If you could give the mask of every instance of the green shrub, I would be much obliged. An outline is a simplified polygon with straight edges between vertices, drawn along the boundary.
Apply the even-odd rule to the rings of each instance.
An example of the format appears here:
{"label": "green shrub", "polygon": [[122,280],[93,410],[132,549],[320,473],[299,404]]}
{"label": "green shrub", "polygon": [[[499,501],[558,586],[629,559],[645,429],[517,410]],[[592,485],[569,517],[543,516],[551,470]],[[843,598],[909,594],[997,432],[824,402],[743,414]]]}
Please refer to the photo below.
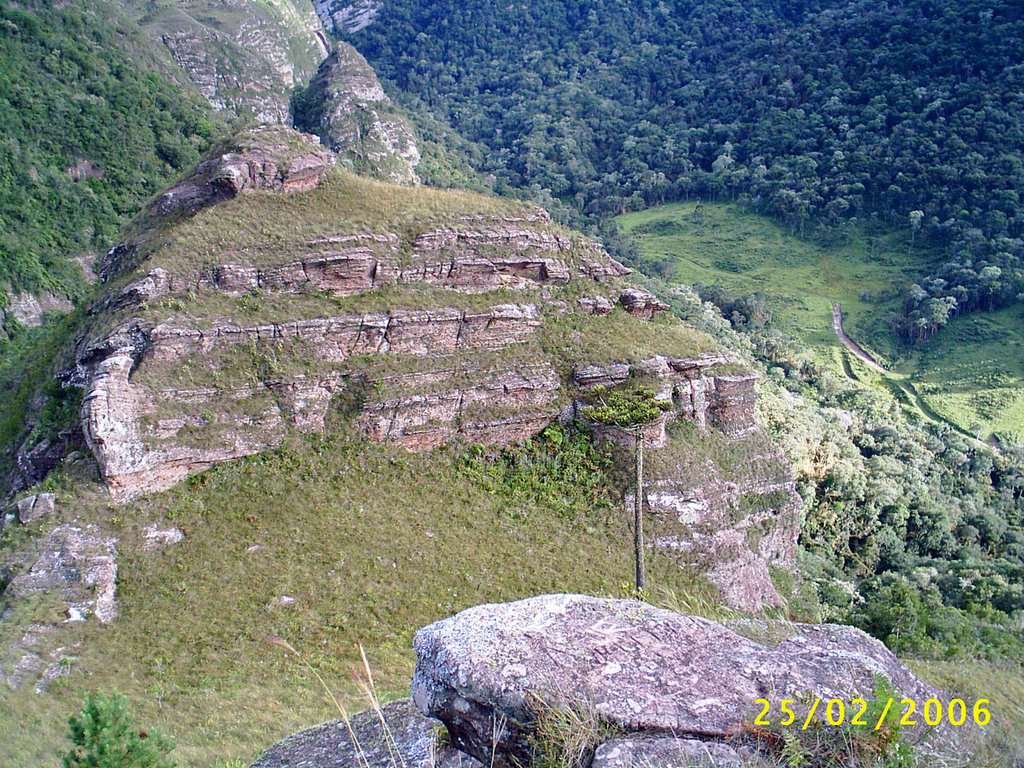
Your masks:
{"label": "green shrub", "polygon": [[129,702],[122,694],[115,692],[88,694],[81,710],[68,721],[68,737],[74,746],[62,759],[63,768],[174,768],[174,761],[167,756],[174,748],[174,743],[158,731],[148,733],[134,729],[129,710]]}
{"label": "green shrub", "polygon": [[465,461],[468,474],[483,485],[489,493],[503,497],[507,502],[508,515],[518,519],[527,519],[533,510],[552,509],[565,519],[580,522],[592,517],[595,510],[611,505],[605,478],[608,461],[596,450],[585,432],[555,424],[546,428],[541,434],[522,445],[505,449],[496,455],[481,448],[470,449]]}

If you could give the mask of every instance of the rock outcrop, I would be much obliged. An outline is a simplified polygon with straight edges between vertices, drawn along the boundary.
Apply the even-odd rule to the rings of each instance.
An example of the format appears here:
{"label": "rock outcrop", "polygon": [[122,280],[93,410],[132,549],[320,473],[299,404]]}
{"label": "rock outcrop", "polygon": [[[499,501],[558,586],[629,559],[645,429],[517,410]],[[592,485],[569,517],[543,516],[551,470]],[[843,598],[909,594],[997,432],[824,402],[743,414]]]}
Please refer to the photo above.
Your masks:
{"label": "rock outcrop", "polygon": [[[656,521],[655,547],[676,557],[681,563],[694,567],[721,591],[721,600],[734,609],[756,613],[767,607],[784,607],[784,602],[773,582],[771,571],[773,566],[790,570],[794,568],[801,521],[801,501],[784,461],[776,455],[775,468],[771,467],[772,451],[757,452],[766,465],[737,482],[723,479],[721,471],[710,462],[702,462],[686,471],[675,468],[662,468],[658,477],[650,482],[646,494],[647,508]],[[625,505],[631,508],[632,500],[629,496]]]}
{"label": "rock outcrop", "polygon": [[252,764],[252,768],[352,768],[357,765],[366,768],[476,768],[481,764],[462,752],[440,743],[438,737],[439,723],[422,715],[412,702],[406,699],[390,703],[382,707],[379,714],[371,709],[352,717],[347,725],[342,721],[331,722],[290,736],[267,750]]}
{"label": "rock outcrop", "polygon": [[660,735],[643,735],[612,739],[597,746],[590,768],[740,768],[746,763],[734,748],[722,743]]}
{"label": "rock outcrop", "polygon": [[[672,404],[672,408],[647,430],[646,441],[653,447],[664,446],[666,438],[665,427],[677,418],[695,422],[702,429],[713,426],[734,437],[749,435],[757,430],[754,414],[756,376],[748,373],[740,375],[721,375],[709,374],[714,368],[729,361],[721,355],[710,354],[698,357],[672,358],[659,355],[633,364],[621,363],[583,366],[574,372],[574,382],[583,391],[597,386],[612,387],[624,384],[632,378],[640,377],[654,386],[656,398]],[[601,430],[609,439],[629,445],[632,439],[617,429]]]}
{"label": "rock outcrop", "polygon": [[344,0],[314,0],[314,7],[325,28],[338,32],[355,33],[370,25],[383,7],[383,0],[358,0],[351,2]]}
{"label": "rock outcrop", "polygon": [[23,598],[34,593],[54,591],[61,596],[66,606],[65,613],[67,621],[82,621],[92,614],[103,624],[115,620],[117,613],[116,590],[117,564],[117,540],[92,527],[83,527],[72,524],[61,524],[50,533],[41,552],[26,570],[13,578],[3,593],[4,600]]}
{"label": "rock outcrop", "polygon": [[[8,306],[2,311],[8,313],[24,326],[35,327],[41,324],[45,314],[52,312],[65,313],[72,308],[71,302],[65,297],[47,291],[36,295],[24,292],[16,293],[10,296]],[[3,317],[0,313],[0,326],[2,326]]]}
{"label": "rock outcrop", "polygon": [[619,303],[630,315],[646,320],[651,320],[657,315],[670,309],[669,305],[659,299],[647,291],[635,288],[623,290],[619,297]]}
{"label": "rock outcrop", "polygon": [[[456,290],[462,293],[484,293],[504,288],[518,289],[549,284],[562,285],[579,276],[601,282],[628,274],[628,270],[601,253],[562,235],[545,230],[552,224],[546,214],[537,213],[523,216],[465,217],[449,228],[428,230],[409,239],[392,232],[337,234],[295,244],[307,254],[301,259],[265,267],[226,261],[205,267],[201,272],[173,273],[158,267],[131,282],[105,301],[110,308],[119,308],[197,290],[214,290],[235,296],[254,291],[294,294],[327,292],[340,297],[387,287],[422,285]],[[133,256],[138,250],[138,242],[131,238],[108,253],[103,272],[108,277],[134,266]],[[189,189],[199,187],[207,193],[199,196],[204,206],[213,201],[217,185],[187,180],[179,185]],[[162,211],[165,197],[181,204],[181,210],[193,209],[190,195],[168,193],[158,198],[153,211]]]}
{"label": "rock outcrop", "polygon": [[[328,768],[357,765],[365,768],[487,766],[501,767],[561,764],[562,757],[549,751],[558,735],[573,747],[572,764],[594,768],[757,768],[781,763],[785,740],[772,729],[754,725],[765,699],[772,703],[768,719],[778,727],[780,701],[791,698],[798,728],[808,718],[821,739],[828,700],[874,699],[881,681],[895,698],[948,701],[947,695],[916,677],[880,642],[853,628],[830,625],[782,625],[784,640],[754,641],[716,622],[655,608],[642,602],[553,594],[505,604],[481,605],[419,630],[414,641],[417,659],[412,685],[413,703],[402,701],[338,722],[303,731],[269,748],[252,768]],[[904,726],[899,736],[911,742],[921,764],[968,766],[978,735],[974,728]],[[836,750],[845,737],[836,730]]]}
{"label": "rock outcrop", "polygon": [[[336,163],[334,156],[322,146],[317,138],[276,125],[263,125],[241,132],[208,154],[191,173],[157,197],[133,224],[126,239],[110,250],[95,266],[99,276],[105,281],[134,267],[136,255],[149,236],[162,227],[190,217],[200,210],[243,194],[260,192],[287,193],[313,190]],[[139,299],[154,298],[142,295]]]}
{"label": "rock outcrop", "polygon": [[295,118],[296,127],[316,134],[338,155],[341,162],[356,172],[400,184],[413,184],[419,181],[415,170],[420,161],[420,154],[414,133],[407,122],[385,93],[374,71],[363,57],[352,47],[338,42],[334,51],[323,63],[303,96],[298,99]]}
{"label": "rock outcrop", "polygon": [[256,2],[252,0],[190,0],[151,8],[141,19],[142,28],[168,52],[174,61],[215,108],[253,115],[258,122],[286,124],[289,120],[289,101],[293,87],[307,82],[328,52],[325,35],[311,5],[301,0],[276,0],[272,2]]}
{"label": "rock outcrop", "polygon": [[[599,748],[597,766],[636,765],[625,757],[657,756],[674,749],[697,755],[700,745],[727,764],[738,764],[745,753],[737,738],[758,713],[756,698],[804,700],[805,695],[827,699],[872,698],[878,677],[886,679],[897,693],[920,702],[943,694],[914,676],[883,644],[858,630],[837,626],[792,625],[792,634],[774,646],[749,640],[712,621],[661,610],[639,602],[608,600],[572,595],[549,595],[512,603],[478,606],[418,631],[414,641],[418,660],[413,681],[413,699],[426,715],[444,722],[453,745],[486,764],[497,766],[528,765],[535,749],[530,737],[547,708],[570,709],[605,723],[625,735]],[[918,729],[920,755],[941,748],[966,757],[964,743],[955,728]],[[804,717],[809,705],[796,704]],[[669,737],[677,742],[648,741]]]}
{"label": "rock outcrop", "polygon": [[42,493],[29,496],[19,500],[16,505],[18,521],[23,524],[28,524],[53,515],[56,507],[56,497],[51,493]]}

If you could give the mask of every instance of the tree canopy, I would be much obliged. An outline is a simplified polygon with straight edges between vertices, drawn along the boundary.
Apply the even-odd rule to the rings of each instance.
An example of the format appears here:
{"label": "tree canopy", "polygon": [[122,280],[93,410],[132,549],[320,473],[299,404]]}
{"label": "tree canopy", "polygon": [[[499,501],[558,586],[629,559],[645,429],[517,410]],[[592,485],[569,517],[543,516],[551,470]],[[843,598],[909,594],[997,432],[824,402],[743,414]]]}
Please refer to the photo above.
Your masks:
{"label": "tree canopy", "polygon": [[836,231],[855,218],[876,217],[946,249],[946,259],[915,279],[893,328],[911,341],[926,337],[957,313],[997,308],[1024,294],[1024,214],[1019,201],[1024,173],[1024,6],[1011,0],[909,0],[896,4],[856,0],[701,0],[543,0],[527,3],[394,0],[386,4],[373,25],[349,38],[401,92],[484,147],[476,161],[504,188],[526,189],[550,207],[593,218],[668,200],[697,196],[741,199],[804,233],[821,227]]}

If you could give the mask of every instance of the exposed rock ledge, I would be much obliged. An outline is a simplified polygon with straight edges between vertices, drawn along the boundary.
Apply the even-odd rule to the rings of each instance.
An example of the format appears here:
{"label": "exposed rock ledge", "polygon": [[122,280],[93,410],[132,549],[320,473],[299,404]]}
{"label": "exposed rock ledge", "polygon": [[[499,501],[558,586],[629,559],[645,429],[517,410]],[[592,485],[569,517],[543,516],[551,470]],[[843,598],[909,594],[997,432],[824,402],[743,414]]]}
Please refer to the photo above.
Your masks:
{"label": "exposed rock ledge", "polygon": [[295,340],[304,342],[310,358],[331,362],[342,362],[354,355],[394,353],[422,356],[440,354],[467,348],[498,349],[524,341],[540,327],[543,321],[536,304],[504,304],[477,311],[448,308],[429,310],[404,310],[310,319],[245,327],[225,322],[202,330],[162,323],[149,331],[148,356],[151,360],[166,362],[192,354],[206,354],[220,347],[238,345],[257,340],[268,342]]}
{"label": "exposed rock ledge", "polygon": [[[133,380],[133,373],[143,360],[152,365],[171,364],[189,356],[254,341],[269,344],[299,342],[309,359],[337,365],[356,355],[396,353],[420,357],[434,357],[463,350],[497,350],[524,342],[543,322],[536,305],[500,305],[476,312],[454,309],[407,311],[315,319],[250,327],[223,325],[203,330],[163,325],[148,330],[132,322],[79,353],[81,376],[87,385],[82,407],[83,433],[116,500],[123,501],[176,484],[192,472],[280,445],[289,427],[308,432],[322,430],[331,398],[349,386],[347,373],[335,371],[318,378],[292,377],[233,387],[157,390]],[[368,402],[359,422],[369,437],[416,449],[434,447],[457,437],[500,445],[531,436],[557,416],[558,378],[546,360],[533,365],[479,368],[469,380],[453,381],[453,372],[441,360],[431,370],[416,374],[397,374],[367,383],[404,394]],[[180,403],[179,413],[159,415],[159,405],[167,402]],[[186,432],[198,429],[206,436],[197,442],[185,439]],[[436,383],[444,391],[424,392],[424,386]],[[220,407],[226,402],[235,404],[235,409]]]}
{"label": "exposed rock ledge", "polygon": [[133,224],[137,237],[130,237],[110,250],[96,265],[96,271],[102,280],[107,281],[115,274],[126,271],[135,265],[131,262],[140,244],[138,237],[145,237],[148,230],[155,229],[159,220],[170,220],[190,216],[201,209],[236,196],[260,191],[289,193],[314,189],[336,162],[334,155],[321,145],[318,138],[275,125],[262,125],[242,132],[203,159],[190,174],[161,194]]}
{"label": "exposed rock ledge", "polygon": [[354,171],[399,184],[415,184],[420,182],[415,170],[421,159],[414,133],[384,91],[373,69],[361,54],[349,45],[339,44],[323,63],[299,102],[303,107],[295,110],[297,127],[318,134],[327,145],[338,154],[342,163],[351,166]]}
{"label": "exposed rock ledge", "polygon": [[[114,309],[200,289],[213,290],[236,296],[253,290],[287,294],[327,292],[340,297],[393,285],[425,284],[470,293],[552,284],[566,284],[574,275],[601,282],[630,272],[592,243],[573,243],[570,238],[537,228],[544,224],[516,216],[462,223],[450,228],[432,230],[418,234],[410,244],[411,256],[402,259],[402,241],[395,233],[354,233],[322,238],[303,244],[309,256],[277,266],[262,268],[227,261],[196,274],[174,274],[157,267],[123,288],[106,303]],[[121,259],[128,253],[119,246],[110,253],[111,260]],[[577,263],[573,268],[567,263],[571,255]]]}
{"label": "exposed rock ledge", "polygon": [[42,551],[28,569],[13,579],[2,594],[5,599],[23,598],[31,594],[52,590],[60,594],[66,606],[65,616],[68,621],[80,621],[94,614],[101,623],[109,623],[117,617],[116,587],[117,567],[117,541],[93,526],[84,528],[71,524],[62,524],[51,531]]}
{"label": "exposed rock ledge", "polygon": [[[741,724],[754,719],[757,699],[801,698],[802,694],[847,700],[873,696],[876,675],[889,680],[898,693],[921,702],[942,694],[916,677],[880,642],[853,628],[827,625],[793,625],[793,634],[775,646],[754,642],[706,619],[681,615],[633,601],[604,600],[576,595],[550,595],[507,604],[478,606],[418,631],[414,640],[418,660],[413,681],[413,699],[424,713],[445,723],[453,745],[487,764],[501,767],[529,763],[532,754],[529,739],[539,710],[546,706],[588,712],[627,734],[644,734],[720,744],[736,737]],[[928,729],[923,753],[933,746],[962,747],[960,735],[951,726]]]}
{"label": "exposed rock ledge", "polygon": [[[411,689],[420,714],[403,701],[386,706],[383,715],[392,736],[384,736],[377,713],[367,712],[352,718],[352,729],[365,757],[360,757],[347,728],[337,722],[288,737],[261,755],[252,768],[339,768],[343,766],[423,768],[484,765],[505,768],[543,764],[536,751],[537,719],[548,709],[572,710],[607,727],[584,746],[581,764],[596,768],[738,768],[781,764],[777,743],[757,738],[758,729],[746,728],[760,712],[756,699],[804,698],[872,699],[878,677],[890,682],[896,694],[919,701],[946,696],[911,673],[886,647],[857,629],[828,625],[790,625],[790,635],[776,644],[753,641],[709,620],[658,609],[637,601],[607,600],[577,595],[547,595],[511,603],[478,606],[418,631],[413,642],[418,656]],[[970,762],[975,730],[920,727],[902,731],[915,743],[915,753],[932,764],[963,766]],[[435,719],[444,724],[447,734],[432,734]],[[806,718],[808,704],[797,703],[797,715]]]}
{"label": "exposed rock ledge", "polygon": [[[677,418],[696,422],[701,429],[714,425],[734,437],[748,435],[758,430],[754,417],[755,385],[757,378],[755,374],[706,375],[709,370],[730,360],[727,356],[712,354],[694,358],[671,358],[659,355],[632,365],[617,363],[602,366],[592,365],[579,368],[574,374],[574,381],[582,391],[598,386],[613,387],[624,383],[635,375],[655,382],[655,398],[673,403],[673,407],[645,430],[645,440],[650,446],[659,447],[666,443],[666,425]],[[598,430],[603,436],[615,442],[630,444],[633,439],[620,430],[608,428]]]}

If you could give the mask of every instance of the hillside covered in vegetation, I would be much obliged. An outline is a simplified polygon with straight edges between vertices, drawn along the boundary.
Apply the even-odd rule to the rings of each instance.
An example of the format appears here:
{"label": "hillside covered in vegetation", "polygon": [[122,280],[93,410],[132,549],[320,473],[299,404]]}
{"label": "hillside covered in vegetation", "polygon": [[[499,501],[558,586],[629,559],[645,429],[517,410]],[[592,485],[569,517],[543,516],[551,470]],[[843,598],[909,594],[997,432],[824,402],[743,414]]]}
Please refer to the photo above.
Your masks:
{"label": "hillside covered in vegetation", "polygon": [[[860,0],[460,3],[443,0],[127,0],[114,4],[41,1],[0,7],[0,285],[9,300],[28,292],[74,298],[70,312],[0,341],[0,764],[55,766],[67,718],[93,690],[121,690],[144,722],[170,732],[178,765],[241,768],[285,735],[337,715],[321,694],[354,709],[368,703],[349,673],[372,674],[383,699],[408,697],[415,630],[477,605],[563,592],[630,598],[622,615],[663,608],[727,623],[719,680],[730,690],[736,648],[759,644],[772,662],[750,662],[752,685],[770,685],[790,660],[851,680],[841,635],[871,656],[964,700],[990,699],[993,717],[977,756],[984,768],[1012,768],[1024,759],[1024,371],[1014,356],[1024,336],[1020,200],[1024,147],[1020,8],[997,0],[870,5]],[[816,726],[794,740],[730,719],[704,731],[716,744],[734,731],[768,740],[774,760],[814,768],[838,764]],[[848,764],[874,768],[881,738],[905,767],[932,765],[892,727],[864,742],[837,730]],[[605,621],[585,632],[598,650],[586,659],[636,712],[604,654]],[[704,709],[638,644],[639,675],[663,680],[678,701]],[[328,51],[316,14],[357,45]],[[647,588],[632,583],[634,546],[647,556]],[[621,415],[613,402],[642,403],[643,418]],[[587,758],[543,764],[545,768],[591,768]],[[517,669],[478,655],[507,682]],[[668,644],[694,662],[685,640]]]}
{"label": "hillside covered in vegetation", "polygon": [[110,247],[120,228],[153,194],[194,163],[222,128],[205,99],[162,76],[163,63],[137,28],[121,19],[116,8],[105,3],[72,2],[59,9],[42,2],[33,5],[5,3],[0,8],[0,253],[0,285],[5,303],[12,292],[50,292],[77,300],[85,293],[85,276],[75,257],[91,258]]}
{"label": "hillside covered in vegetation", "polygon": [[1018,42],[1024,35],[1024,11],[1008,0],[876,3],[847,0],[757,3],[665,1],[509,3],[385,2],[370,25],[348,36],[384,77],[418,103],[490,149],[479,161],[505,184],[594,217],[679,198],[737,199],[803,233],[822,227],[840,231],[856,219],[877,218],[944,248],[944,260],[907,278],[903,303],[892,325],[905,339],[924,340],[958,313],[994,309],[1016,301],[1024,286],[1022,227],[1019,195],[1024,169],[1024,106],[1021,102],[1023,67]]}

